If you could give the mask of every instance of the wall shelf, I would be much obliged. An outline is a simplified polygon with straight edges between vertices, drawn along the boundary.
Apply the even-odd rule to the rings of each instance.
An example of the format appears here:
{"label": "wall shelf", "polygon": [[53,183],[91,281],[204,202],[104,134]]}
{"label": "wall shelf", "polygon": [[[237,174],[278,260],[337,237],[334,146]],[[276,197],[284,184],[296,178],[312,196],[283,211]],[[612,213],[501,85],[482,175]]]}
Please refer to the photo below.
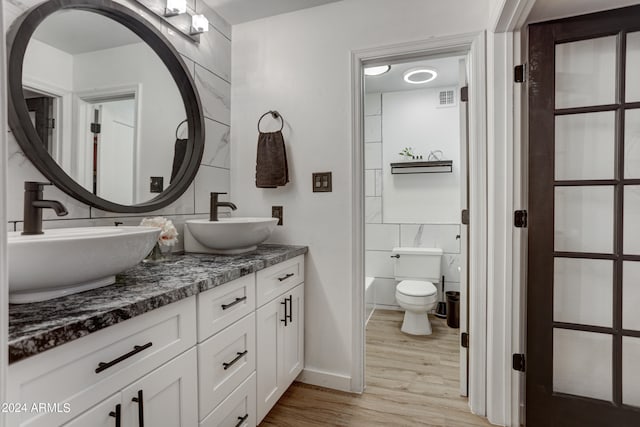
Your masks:
{"label": "wall shelf", "polygon": [[452,173],[453,160],[439,160],[437,161],[413,161],[393,163],[390,164],[392,174],[406,174],[429,173]]}

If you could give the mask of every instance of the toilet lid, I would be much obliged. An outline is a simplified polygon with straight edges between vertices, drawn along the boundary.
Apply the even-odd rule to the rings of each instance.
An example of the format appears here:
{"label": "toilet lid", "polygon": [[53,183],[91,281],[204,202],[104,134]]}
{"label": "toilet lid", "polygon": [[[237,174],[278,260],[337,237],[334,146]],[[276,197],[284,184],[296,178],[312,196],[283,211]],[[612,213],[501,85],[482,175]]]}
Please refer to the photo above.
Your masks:
{"label": "toilet lid", "polygon": [[405,280],[400,282],[397,286],[396,290],[401,293],[408,296],[415,296],[419,297],[430,296],[436,294],[437,290],[433,283],[426,281],[409,280]]}

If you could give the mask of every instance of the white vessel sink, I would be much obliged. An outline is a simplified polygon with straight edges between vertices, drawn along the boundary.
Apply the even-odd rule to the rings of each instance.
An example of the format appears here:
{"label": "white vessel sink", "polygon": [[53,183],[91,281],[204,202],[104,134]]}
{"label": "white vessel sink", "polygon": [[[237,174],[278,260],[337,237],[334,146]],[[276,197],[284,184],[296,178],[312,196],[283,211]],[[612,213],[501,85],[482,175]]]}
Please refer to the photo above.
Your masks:
{"label": "white vessel sink", "polygon": [[262,243],[270,236],[278,221],[278,218],[263,218],[238,217],[234,218],[221,218],[217,221],[210,221],[206,219],[190,220],[186,221],[184,233],[185,252],[223,254],[237,254],[255,250],[258,244]]}
{"label": "white vessel sink", "polygon": [[136,265],[147,256],[157,241],[161,230],[155,227],[94,227],[45,230],[43,235],[22,235],[18,232],[10,232],[8,239],[9,277],[9,302],[18,304],[47,300],[115,283],[115,275]]}

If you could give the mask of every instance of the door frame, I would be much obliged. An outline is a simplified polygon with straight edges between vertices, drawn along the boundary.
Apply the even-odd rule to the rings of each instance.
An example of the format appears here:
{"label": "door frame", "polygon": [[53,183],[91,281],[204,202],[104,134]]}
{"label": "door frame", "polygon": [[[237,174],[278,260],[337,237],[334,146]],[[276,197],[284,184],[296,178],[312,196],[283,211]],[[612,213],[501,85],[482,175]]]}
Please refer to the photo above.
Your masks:
{"label": "door frame", "polygon": [[352,324],[353,360],[351,374],[351,391],[360,393],[364,391],[365,351],[364,248],[364,147],[362,143],[364,135],[363,104],[363,62],[372,65],[377,61],[408,60],[422,56],[469,54],[470,61],[469,86],[469,169],[470,251],[475,255],[470,261],[469,277],[475,278],[470,280],[469,311],[470,340],[469,357],[469,403],[473,413],[484,416],[486,412],[486,354],[487,250],[487,195],[486,172],[487,167],[486,144],[486,86],[485,31],[433,38],[425,40],[350,51],[351,85],[351,136],[352,192],[353,196],[351,210],[352,232],[350,244],[353,269],[352,284],[353,315]]}

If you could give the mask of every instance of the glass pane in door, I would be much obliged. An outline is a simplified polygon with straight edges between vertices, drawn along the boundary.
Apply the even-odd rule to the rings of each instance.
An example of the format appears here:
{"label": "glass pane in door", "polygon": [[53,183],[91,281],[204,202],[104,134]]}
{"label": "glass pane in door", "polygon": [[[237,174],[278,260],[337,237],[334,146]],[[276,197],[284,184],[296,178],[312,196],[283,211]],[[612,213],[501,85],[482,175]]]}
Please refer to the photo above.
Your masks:
{"label": "glass pane in door", "polygon": [[625,261],[623,264],[623,296],[622,319],[623,329],[630,330],[640,331],[640,262],[632,261]]}
{"label": "glass pane in door", "polygon": [[640,339],[633,337],[622,337],[622,345],[623,393],[622,399],[624,404],[636,406],[640,407],[640,362]]}
{"label": "glass pane in door", "polygon": [[624,226],[623,245],[624,254],[629,255],[636,255],[640,254],[640,186],[636,185],[626,185],[624,188],[624,217],[623,222]]}
{"label": "glass pane in door", "polygon": [[587,325],[612,327],[613,260],[603,260],[568,258],[554,258],[554,321]]}
{"label": "glass pane in door", "polygon": [[626,56],[626,73],[625,98],[626,102],[636,102],[640,101],[640,79],[637,78],[640,74],[640,32],[627,33]]}
{"label": "glass pane in door", "polygon": [[640,109],[631,109],[625,111],[624,148],[625,153],[624,164],[624,177],[628,179],[631,178],[640,178]]}
{"label": "glass pane in door", "polygon": [[612,400],[612,344],[613,340],[611,335],[598,333],[560,329],[555,328],[553,332],[553,391],[605,400]]}
{"label": "glass pane in door", "polygon": [[614,179],[615,133],[615,113],[611,111],[602,112],[556,116],[555,121],[555,180],[608,179]]}
{"label": "glass pane in door", "polygon": [[615,103],[616,75],[616,35],[560,44],[556,45],[555,54],[555,108],[564,108],[611,104]]}
{"label": "glass pane in door", "polygon": [[607,253],[612,253],[613,245],[613,215],[614,211],[613,198],[613,186],[568,186],[568,187],[555,187],[554,240],[555,251]]}

